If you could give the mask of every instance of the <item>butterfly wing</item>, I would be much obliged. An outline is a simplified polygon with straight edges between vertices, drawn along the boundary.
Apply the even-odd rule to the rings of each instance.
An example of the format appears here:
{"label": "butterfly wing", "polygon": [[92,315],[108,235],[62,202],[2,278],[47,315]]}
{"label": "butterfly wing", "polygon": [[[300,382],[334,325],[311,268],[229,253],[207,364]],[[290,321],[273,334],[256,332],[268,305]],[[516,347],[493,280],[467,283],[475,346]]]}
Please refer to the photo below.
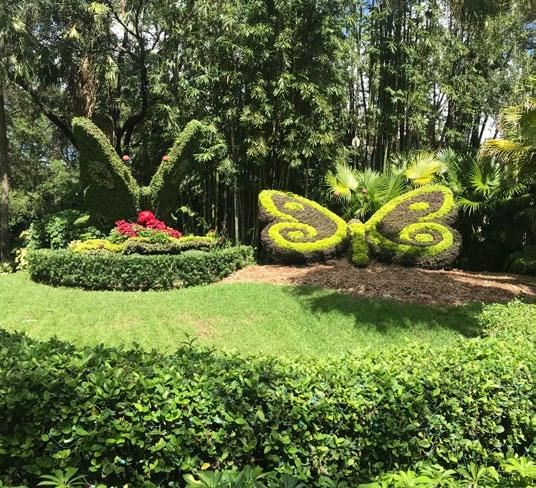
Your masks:
{"label": "butterfly wing", "polygon": [[348,231],[346,222],[329,210],[315,202],[295,194],[272,190],[264,190],[259,195],[259,216],[261,223],[264,227],[261,232],[261,240],[265,253],[271,261],[279,263],[304,263],[322,261],[335,257],[346,249],[348,242]]}
{"label": "butterfly wing", "polygon": [[457,213],[453,195],[450,189],[441,185],[430,185],[413,190],[392,200],[373,215],[366,224],[367,236],[367,241],[374,255],[379,259],[384,261],[430,268],[442,268],[452,265],[458,256],[461,243],[461,238],[459,234],[452,226],[457,217]]}
{"label": "butterfly wing", "polygon": [[149,207],[158,217],[166,221],[171,218],[171,214],[179,207],[179,188],[182,181],[193,164],[195,152],[199,150],[200,145],[203,132],[203,124],[196,120],[192,120],[185,127],[176,140],[169,152],[167,161],[163,161],[150,182],[148,194],[149,198]]}
{"label": "butterfly wing", "polygon": [[91,223],[104,231],[109,231],[117,220],[134,218],[138,209],[139,188],[128,167],[119,157],[106,137],[98,127],[87,118],[78,117],[73,119],[72,125],[74,135],[78,144],[80,168],[80,181],[84,197],[84,205],[90,215]]}

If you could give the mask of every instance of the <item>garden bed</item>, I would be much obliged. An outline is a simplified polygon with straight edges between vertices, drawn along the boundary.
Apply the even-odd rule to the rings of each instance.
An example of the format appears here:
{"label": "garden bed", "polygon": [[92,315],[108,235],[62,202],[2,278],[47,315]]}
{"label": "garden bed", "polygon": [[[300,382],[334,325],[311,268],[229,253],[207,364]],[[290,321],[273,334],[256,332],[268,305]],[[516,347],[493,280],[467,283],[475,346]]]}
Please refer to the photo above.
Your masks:
{"label": "garden bed", "polygon": [[507,302],[517,297],[530,301],[536,301],[536,278],[512,274],[498,273],[470,272],[457,270],[447,271],[428,270],[375,263],[364,269],[358,269],[345,260],[340,260],[325,264],[318,264],[306,267],[273,265],[254,266],[248,267],[226,278],[223,282],[259,282],[289,285],[312,285],[353,294],[357,296],[391,298],[408,302],[447,305],[456,305],[473,302]]}

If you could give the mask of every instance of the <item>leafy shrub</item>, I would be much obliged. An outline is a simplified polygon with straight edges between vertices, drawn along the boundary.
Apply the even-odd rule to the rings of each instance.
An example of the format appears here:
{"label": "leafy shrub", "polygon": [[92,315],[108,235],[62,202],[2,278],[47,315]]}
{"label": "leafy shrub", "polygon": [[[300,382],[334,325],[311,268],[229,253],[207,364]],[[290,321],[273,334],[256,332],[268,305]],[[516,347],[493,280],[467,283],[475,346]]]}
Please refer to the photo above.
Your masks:
{"label": "leafy shrub", "polygon": [[129,222],[125,220],[120,220],[115,223],[114,235],[119,234],[128,238],[140,237],[159,238],[159,242],[164,242],[168,238],[179,238],[182,236],[181,232],[167,226],[163,221],[156,219],[155,215],[151,212],[146,210],[139,212],[137,222]]}
{"label": "leafy shrub", "polygon": [[440,487],[457,488],[479,487],[488,488],[528,488],[536,485],[536,464],[530,459],[523,457],[511,457],[501,462],[498,470],[492,466],[479,466],[473,463],[466,466],[461,466],[456,469],[446,469],[438,465],[419,464],[411,470],[402,470],[392,473],[382,474],[375,482],[359,485],[359,488],[408,488],[412,487],[429,488],[436,488]]}
{"label": "leafy shrub", "polygon": [[[524,457],[512,457],[501,462],[498,470],[491,466],[479,466],[473,463],[466,466],[462,465],[454,469],[446,469],[438,465],[432,465],[421,463],[411,469],[384,474],[378,477],[376,482],[361,484],[357,488],[466,488],[470,487],[495,488],[528,488],[536,485],[536,462]],[[297,478],[272,472],[268,473],[263,472],[261,468],[249,466],[240,471],[235,470],[208,472],[199,472],[195,475],[185,475],[186,488],[281,488],[285,487],[298,488],[307,487]],[[316,486],[323,488],[351,488],[345,480],[332,479],[324,476],[319,478]]]}
{"label": "leafy shrub", "polygon": [[536,275],[536,245],[531,246],[527,246],[522,250],[514,253],[510,255],[507,261],[506,265],[506,269],[512,272],[531,275]]}
{"label": "leafy shrub", "polygon": [[135,237],[124,240],[106,239],[90,239],[86,241],[72,241],[68,248],[73,252],[77,253],[98,252],[110,252],[127,254],[140,254],[144,255],[167,254],[179,254],[185,251],[192,250],[201,250],[206,251],[214,248],[218,245],[218,241],[214,237],[208,236],[186,236],[179,239],[170,237],[166,234],[160,234],[156,233],[148,237]]}
{"label": "leafy shrub", "polygon": [[128,239],[123,245],[122,249],[124,254],[179,254],[188,250],[208,250],[214,248],[218,243],[215,238],[207,236],[186,236],[179,239],[171,238],[166,241],[161,243],[152,241],[151,238],[147,238],[141,237]]}
{"label": "leafy shrub", "polygon": [[83,213],[77,210],[70,209],[45,216],[42,220],[36,221],[31,224],[28,230],[23,232],[21,236],[27,249],[57,249],[66,248],[71,241],[103,237],[103,234],[95,228],[88,225],[88,219]]}
{"label": "leafy shrub", "polygon": [[[479,466],[473,463],[453,469],[446,469],[438,465],[419,463],[411,469],[380,475],[375,482],[361,484],[356,488],[467,488],[471,487],[492,488],[528,488],[534,486],[536,481],[536,463],[525,457],[512,457],[501,462],[498,470],[491,466]],[[273,472],[264,472],[259,466],[247,466],[241,470],[235,469],[216,471],[198,471],[184,476],[185,485],[171,481],[165,486],[191,488],[305,488],[309,486],[295,476]],[[69,488],[91,486],[98,488],[106,488],[104,484],[95,485],[90,483],[91,476],[79,475],[76,468],[68,467],[64,470],[56,469],[52,475],[41,475],[42,482],[38,486],[52,486],[58,488]],[[315,484],[319,488],[351,488],[347,481],[321,476]],[[26,487],[9,487],[0,481],[0,488],[28,488]]]}
{"label": "leafy shrub", "polygon": [[0,274],[8,274],[13,272],[13,267],[11,263],[4,262],[0,262]]}
{"label": "leafy shrub", "polygon": [[251,247],[239,246],[205,252],[197,250],[186,251],[178,255],[155,255],[149,256],[135,255],[124,255],[116,253],[77,253],[66,250],[35,250],[28,254],[28,267],[31,278],[36,281],[55,285],[72,286],[93,289],[130,290],[166,289],[207,284],[217,281],[251,262],[253,251]]}
{"label": "leafy shrub", "polygon": [[98,252],[105,251],[118,253],[124,251],[124,246],[120,244],[116,244],[109,241],[105,239],[91,239],[84,241],[73,241],[69,244],[69,248],[72,252],[76,253],[87,252]]}
{"label": "leafy shrub", "polygon": [[80,348],[55,340],[41,344],[22,335],[0,332],[0,472],[16,481],[35,478],[64,466],[73,466],[107,484],[141,486],[149,480],[161,486],[197,469],[223,470],[255,464],[266,470],[291,474],[303,480],[306,486],[319,485],[320,476],[345,479],[352,487],[384,472],[406,469],[420,461],[451,468],[470,463],[497,467],[506,458],[515,455],[535,456],[536,349],[534,325],[524,317],[527,307],[513,303],[504,315],[504,323],[494,336],[462,341],[454,346],[431,349],[414,345],[395,351],[327,359],[299,359],[247,358],[186,346],[171,355],[102,347]]}

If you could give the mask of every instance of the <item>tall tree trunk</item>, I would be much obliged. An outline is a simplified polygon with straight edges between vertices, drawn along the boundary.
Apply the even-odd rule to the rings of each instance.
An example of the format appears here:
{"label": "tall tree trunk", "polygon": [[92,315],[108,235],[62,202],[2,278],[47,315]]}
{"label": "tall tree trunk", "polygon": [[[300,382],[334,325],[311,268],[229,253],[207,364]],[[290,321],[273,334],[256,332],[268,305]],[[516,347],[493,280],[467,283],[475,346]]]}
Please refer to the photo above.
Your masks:
{"label": "tall tree trunk", "polygon": [[9,217],[9,170],[8,149],[7,122],[5,106],[5,79],[0,75],[0,261],[8,261],[10,248]]}

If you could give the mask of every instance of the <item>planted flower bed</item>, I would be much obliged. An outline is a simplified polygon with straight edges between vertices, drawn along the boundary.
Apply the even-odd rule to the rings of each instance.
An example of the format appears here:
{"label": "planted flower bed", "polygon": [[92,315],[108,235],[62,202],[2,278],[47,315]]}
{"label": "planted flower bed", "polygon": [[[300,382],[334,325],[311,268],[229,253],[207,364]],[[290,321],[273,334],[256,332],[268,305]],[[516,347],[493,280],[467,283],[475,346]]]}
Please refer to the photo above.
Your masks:
{"label": "planted flower bed", "polygon": [[92,289],[127,290],[169,289],[213,283],[252,262],[253,258],[253,248],[246,246],[225,247],[214,235],[200,236],[183,236],[180,231],[167,226],[163,221],[158,220],[152,212],[141,211],[136,222],[119,221],[106,239],[92,239],[72,242],[67,250],[33,250],[28,255],[28,267],[31,278],[36,281],[58,286],[71,286]]}

